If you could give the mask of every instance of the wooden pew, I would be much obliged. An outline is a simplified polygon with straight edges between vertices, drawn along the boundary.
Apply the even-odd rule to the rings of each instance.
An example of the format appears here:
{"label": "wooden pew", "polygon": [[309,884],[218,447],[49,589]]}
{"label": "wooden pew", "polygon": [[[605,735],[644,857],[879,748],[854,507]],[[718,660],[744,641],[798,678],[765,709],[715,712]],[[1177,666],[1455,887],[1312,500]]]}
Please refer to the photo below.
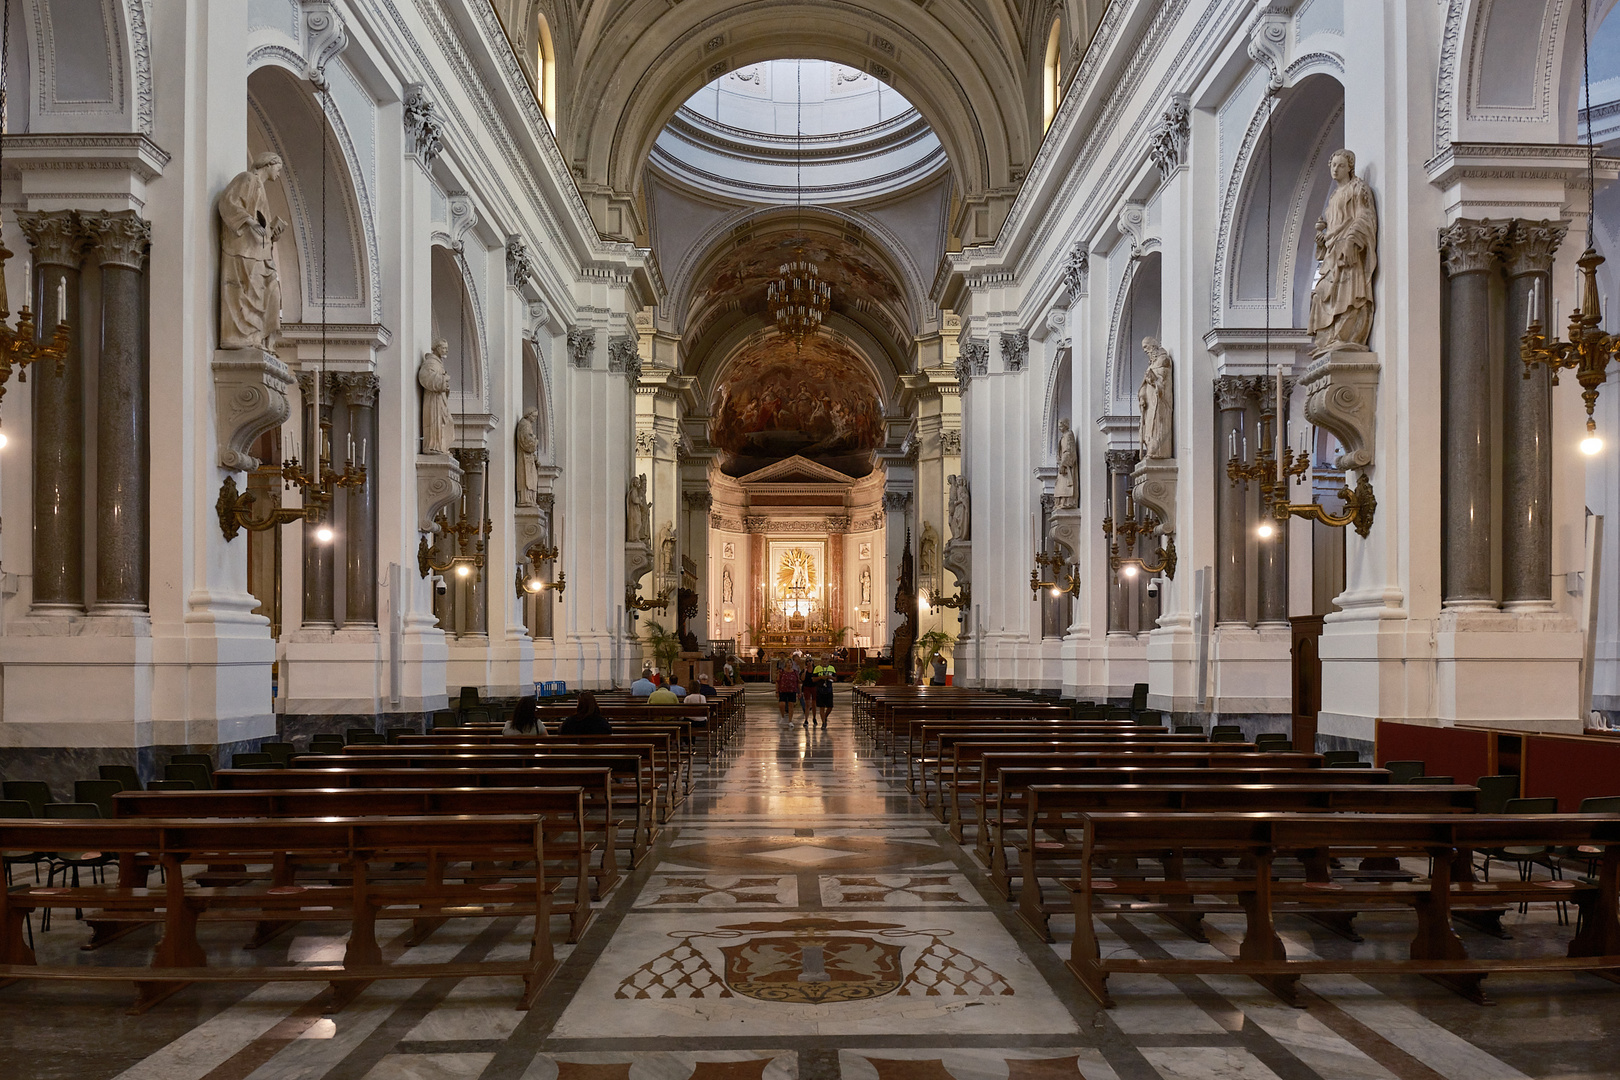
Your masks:
{"label": "wooden pew", "polygon": [[[553,753],[576,753],[597,748],[634,750],[647,746],[652,747],[649,759],[654,782],[665,792],[662,804],[667,817],[684,797],[683,764],[686,758],[680,747],[680,734],[675,728],[644,728],[634,733],[604,735],[497,737],[487,741],[424,744],[352,745],[343,748],[342,756],[381,760],[424,761],[448,755],[493,757],[502,756],[538,759]],[[299,764],[321,756],[305,754],[294,759],[294,767],[317,767]]]}
{"label": "wooden pew", "polygon": [[[1448,814],[1474,812],[1478,789],[1468,785],[1321,784],[1159,785],[1109,785],[1101,786],[1031,785],[1027,790],[1024,826],[992,847],[1003,861],[1001,875],[1022,881],[1017,891],[1020,918],[1050,942],[1049,914],[1071,909],[1067,896],[1050,903],[1041,882],[1080,873],[1084,815],[1102,811],[1187,812],[1360,813]],[[1194,911],[1174,921],[1195,940],[1206,940],[1199,925],[1202,913]],[[1335,931],[1357,941],[1348,918],[1328,924]],[[1019,866],[1016,876],[1009,872],[1007,860]]]}
{"label": "wooden pew", "polygon": [[[541,818],[547,829],[548,877],[559,885],[573,884],[568,899],[553,896],[552,912],[570,916],[569,943],[577,943],[592,918],[591,898],[604,896],[620,879],[614,852],[617,830],[611,815],[596,821],[591,806],[605,807],[611,795],[610,771],[602,768],[593,779],[594,799],[586,797],[586,789],[580,785],[539,788],[363,789],[356,788],[148,792],[122,792],[113,798],[115,818],[215,818],[410,817],[436,815],[533,815]],[[98,946],[127,932],[117,920],[90,921],[94,934],[91,945]],[[256,946],[287,924],[264,928],[252,943]],[[132,881],[121,862],[120,882]],[[422,937],[433,928],[419,925],[417,936]],[[592,865],[600,855],[601,867]]]}
{"label": "wooden pew", "polygon": [[[1492,971],[1590,971],[1620,980],[1620,815],[1511,815],[1095,813],[1085,815],[1081,876],[1064,884],[1070,891],[1076,926],[1068,967],[1102,1005],[1112,1006],[1105,980],[1115,972],[1167,974],[1247,974],[1290,1002],[1299,976],[1310,974],[1424,974],[1483,1004],[1487,1001],[1481,982]],[[1103,906],[1126,889],[1158,896],[1157,903],[1132,902],[1131,910],[1174,910],[1196,895],[1234,896],[1246,914],[1246,932],[1235,958],[1128,959],[1102,956],[1093,920],[1119,907]],[[1277,915],[1323,910],[1412,910],[1417,929],[1406,957],[1301,959],[1288,957],[1274,926]],[[1512,904],[1522,902],[1573,902],[1581,908],[1580,926],[1563,956],[1530,955],[1472,958],[1450,924],[1455,905]],[[1453,869],[1468,864],[1471,851],[1512,846],[1601,848],[1597,883],[1533,881],[1477,882]],[[1335,873],[1330,866],[1365,857],[1427,857],[1432,867],[1427,881],[1356,880],[1357,870]],[[1213,866],[1194,880],[1177,879],[1174,866],[1200,854],[1242,852],[1242,860],[1228,860],[1222,875]],[[1278,861],[1290,857],[1302,860],[1294,871]],[[1119,864],[1104,870],[1102,859]]]}
{"label": "wooden pew", "polygon": [[[1136,729],[1132,732],[1099,732],[1081,729],[987,731],[954,727],[932,732],[939,760],[933,772],[920,778],[924,791],[922,800],[940,820],[951,824],[953,838],[962,841],[961,818],[962,791],[976,789],[983,754],[1002,748],[1007,752],[1035,752],[1044,747],[1108,748],[1123,753],[1189,752],[1212,751],[1253,754],[1258,749],[1251,744],[1211,743],[1203,736],[1156,733],[1149,729]],[[930,774],[935,791],[928,795]]]}
{"label": "wooden pew", "polygon": [[980,793],[974,804],[976,826],[975,851],[987,867],[991,867],[992,882],[1010,898],[1010,884],[996,877],[994,845],[1004,830],[1021,829],[1026,791],[1032,784],[1201,784],[1206,785],[1256,783],[1323,784],[1387,784],[1390,778],[1387,770],[1321,770],[1316,755],[1278,754],[1252,754],[1231,763],[1194,763],[1158,758],[1145,761],[1140,758],[1109,766],[1088,765],[1066,754],[986,754],[980,777]]}
{"label": "wooden pew", "polygon": [[640,866],[658,836],[656,790],[652,787],[645,757],[617,752],[576,755],[550,755],[543,767],[523,765],[488,768],[401,768],[361,764],[361,759],[335,758],[339,763],[329,767],[313,768],[217,770],[213,775],[216,789],[239,790],[351,787],[372,788],[557,787],[561,776],[580,770],[609,769],[613,779],[613,820],[617,828],[628,828],[631,835],[631,866]]}
{"label": "wooden pew", "polygon": [[908,787],[928,805],[929,764],[939,768],[944,764],[940,741],[944,736],[969,737],[977,735],[987,739],[1014,739],[1020,736],[1026,740],[1078,737],[1100,742],[1139,742],[1159,736],[1172,740],[1187,740],[1189,736],[1172,736],[1161,729],[1106,722],[1060,720],[1010,721],[962,720],[918,720],[909,722],[905,751]]}
{"label": "wooden pew", "polygon": [[[531,816],[194,820],[0,820],[0,846],[42,850],[97,850],[122,855],[152,855],[165,872],[164,884],[155,889],[102,885],[67,888],[17,887],[0,893],[0,986],[19,979],[85,979],[135,982],[138,994],[132,1012],[141,1013],[192,982],[331,981],[339,1008],[375,979],[518,975],[525,981],[518,1008],[531,1006],[556,967],[549,923],[553,883],[545,878],[544,822]],[[22,935],[27,914],[44,908],[96,908],[115,912],[160,913],[164,932],[148,968],[88,965],[40,965]],[[533,919],[527,961],[388,965],[375,933],[378,919],[484,917],[495,915]],[[196,932],[200,921],[282,922],[312,920],[348,922],[348,941],[342,969],[297,965],[212,968]],[[200,886],[186,870],[196,862],[272,865],[273,877],[236,887]],[[304,861],[336,863],[343,883],[319,888],[293,884],[289,867]],[[374,880],[375,868],[398,862],[424,863],[426,869],[417,880]],[[461,864],[496,861],[521,863],[492,882],[489,875],[452,869]]]}

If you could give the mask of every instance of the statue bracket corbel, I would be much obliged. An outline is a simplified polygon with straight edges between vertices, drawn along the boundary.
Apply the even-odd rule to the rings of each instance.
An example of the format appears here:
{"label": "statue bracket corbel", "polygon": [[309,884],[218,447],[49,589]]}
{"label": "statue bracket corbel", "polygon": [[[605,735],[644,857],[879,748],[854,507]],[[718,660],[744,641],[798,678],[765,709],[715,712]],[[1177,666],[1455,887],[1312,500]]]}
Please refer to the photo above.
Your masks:
{"label": "statue bracket corbel", "polygon": [[248,450],[263,433],[281,426],[290,415],[291,405],[286,392],[295,382],[291,371],[274,353],[258,348],[216,350],[211,364],[215,386],[216,436],[219,444],[218,465],[230,471],[247,471],[257,468],[260,463]]}
{"label": "statue bracket corbel", "polygon": [[1178,473],[1176,461],[1172,458],[1154,458],[1140,460],[1132,470],[1132,491],[1135,501],[1153,513],[1158,522],[1152,534],[1159,536],[1173,536],[1176,531],[1176,506]]}
{"label": "statue bracket corbel", "polygon": [[426,534],[436,534],[441,531],[435,520],[439,513],[449,507],[461,496],[463,473],[460,465],[451,454],[418,454],[416,460],[416,476],[418,499],[418,530]]}
{"label": "statue bracket corbel", "polygon": [[1082,525],[1082,511],[1078,508],[1059,508],[1052,512],[1047,536],[1062,550],[1065,561],[1072,564],[1080,563],[1080,540]]}
{"label": "statue bracket corbel", "polygon": [[1364,471],[1375,462],[1377,391],[1381,368],[1377,355],[1373,352],[1340,349],[1328,353],[1316,360],[1299,378],[1299,384],[1307,393],[1304,409],[1306,420],[1333,433],[1343,450],[1334,461],[1338,469]]}

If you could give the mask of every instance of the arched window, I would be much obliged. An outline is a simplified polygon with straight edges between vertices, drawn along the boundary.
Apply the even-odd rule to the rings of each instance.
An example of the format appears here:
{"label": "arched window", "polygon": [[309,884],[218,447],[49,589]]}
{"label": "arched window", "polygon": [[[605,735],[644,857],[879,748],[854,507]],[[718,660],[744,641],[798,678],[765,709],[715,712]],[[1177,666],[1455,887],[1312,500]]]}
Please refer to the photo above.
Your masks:
{"label": "arched window", "polygon": [[535,54],[535,93],[543,114],[555,131],[556,125],[556,65],[552,37],[546,16],[536,13]]}
{"label": "arched window", "polygon": [[1043,72],[1044,105],[1043,114],[1043,132],[1052,123],[1060,101],[1062,81],[1062,19],[1055,19],[1051,26],[1045,52]]}

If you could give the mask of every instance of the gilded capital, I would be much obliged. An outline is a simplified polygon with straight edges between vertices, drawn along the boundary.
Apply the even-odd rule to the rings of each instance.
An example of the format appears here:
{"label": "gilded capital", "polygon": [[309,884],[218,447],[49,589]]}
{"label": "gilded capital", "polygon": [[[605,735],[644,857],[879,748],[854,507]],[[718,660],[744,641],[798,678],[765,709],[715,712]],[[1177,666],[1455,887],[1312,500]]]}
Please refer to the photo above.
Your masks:
{"label": "gilded capital", "polygon": [[103,267],[112,266],[140,270],[151,239],[151,224],[139,217],[134,210],[85,216],[82,221],[97,253],[99,264]]}
{"label": "gilded capital", "polygon": [[1546,273],[1551,271],[1555,255],[1569,228],[1569,222],[1546,220],[1536,221],[1514,220],[1503,256],[1507,277],[1516,277],[1534,273]]}
{"label": "gilded capital", "polygon": [[1440,248],[1446,274],[1451,277],[1469,273],[1480,273],[1494,269],[1500,261],[1502,248],[1511,229],[1511,223],[1486,220],[1460,219],[1440,233]]}
{"label": "gilded capital", "polygon": [[81,266],[86,248],[91,238],[80,215],[75,211],[66,210],[17,214],[18,223],[31,245],[35,263],[40,266],[51,265],[77,269]]}

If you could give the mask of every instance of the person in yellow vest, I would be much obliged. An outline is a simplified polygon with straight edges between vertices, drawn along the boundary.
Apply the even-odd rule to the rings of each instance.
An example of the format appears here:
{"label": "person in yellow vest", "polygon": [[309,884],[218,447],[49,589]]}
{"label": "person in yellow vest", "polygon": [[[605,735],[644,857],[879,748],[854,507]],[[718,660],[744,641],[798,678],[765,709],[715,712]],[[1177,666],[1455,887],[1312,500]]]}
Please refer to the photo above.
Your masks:
{"label": "person in yellow vest", "polygon": [[821,728],[826,728],[834,702],[834,684],[838,673],[831,657],[827,656],[814,670],[816,681],[816,708],[819,715]]}

